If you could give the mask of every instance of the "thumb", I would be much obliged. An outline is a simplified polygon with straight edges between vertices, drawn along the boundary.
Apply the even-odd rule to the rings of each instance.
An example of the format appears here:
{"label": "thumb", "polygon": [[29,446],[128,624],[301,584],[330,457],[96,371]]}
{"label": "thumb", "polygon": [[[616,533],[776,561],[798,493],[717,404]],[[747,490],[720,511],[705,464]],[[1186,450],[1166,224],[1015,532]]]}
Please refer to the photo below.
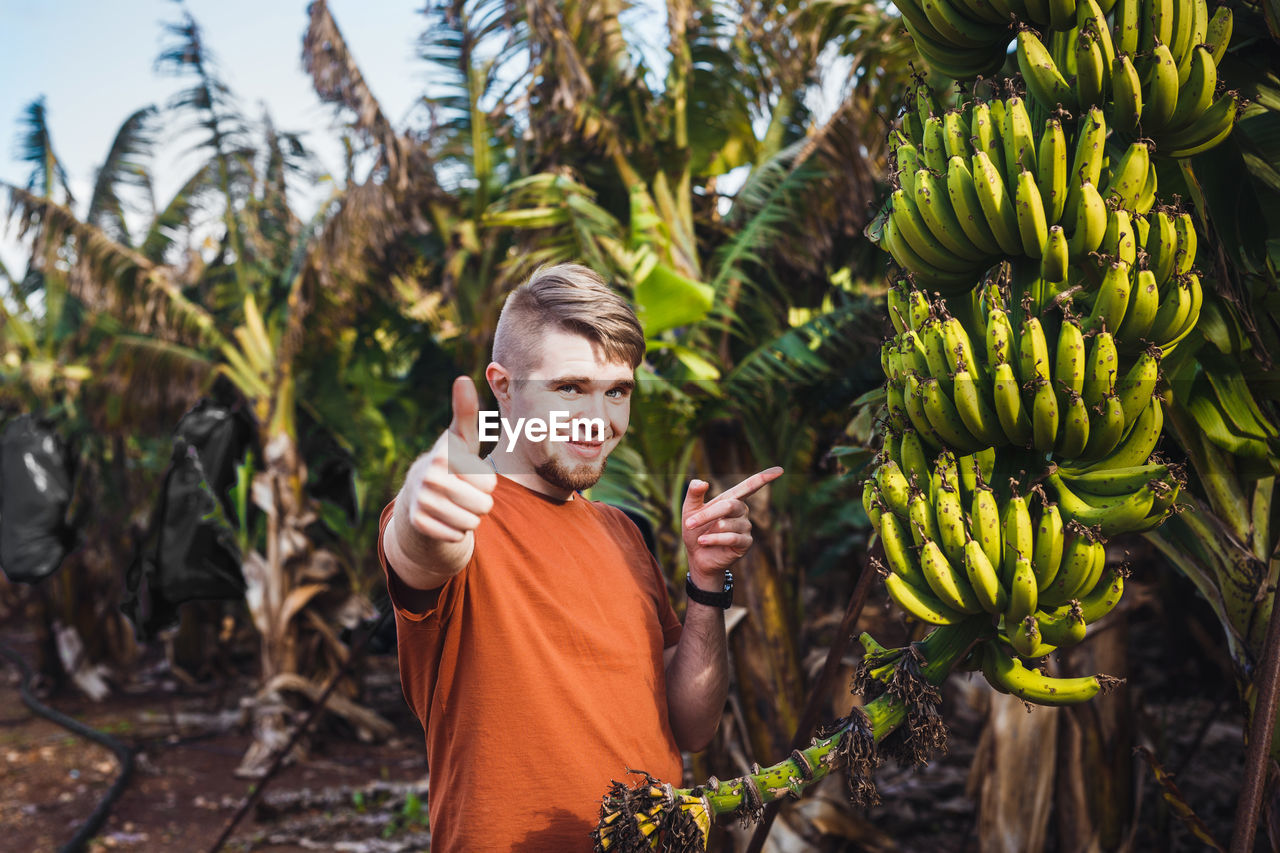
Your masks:
{"label": "thumb", "polygon": [[478,456],[480,449],[478,434],[478,420],[479,404],[477,392],[470,376],[458,376],[452,386],[452,420],[448,431],[462,440],[468,452]]}
{"label": "thumb", "polygon": [[691,513],[695,512],[703,506],[710,487],[710,483],[695,478],[689,484],[683,504],[681,516],[687,518]]}

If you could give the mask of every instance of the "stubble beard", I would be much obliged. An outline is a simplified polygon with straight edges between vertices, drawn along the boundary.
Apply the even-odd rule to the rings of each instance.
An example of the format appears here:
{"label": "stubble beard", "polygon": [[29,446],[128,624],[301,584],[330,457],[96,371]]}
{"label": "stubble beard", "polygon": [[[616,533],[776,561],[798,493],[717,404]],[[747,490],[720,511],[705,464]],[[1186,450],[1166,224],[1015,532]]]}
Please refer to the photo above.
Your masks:
{"label": "stubble beard", "polygon": [[583,491],[595,485],[601,478],[607,465],[607,456],[600,461],[598,466],[589,462],[578,463],[570,467],[555,458],[549,458],[535,466],[535,473],[549,484],[568,491]]}

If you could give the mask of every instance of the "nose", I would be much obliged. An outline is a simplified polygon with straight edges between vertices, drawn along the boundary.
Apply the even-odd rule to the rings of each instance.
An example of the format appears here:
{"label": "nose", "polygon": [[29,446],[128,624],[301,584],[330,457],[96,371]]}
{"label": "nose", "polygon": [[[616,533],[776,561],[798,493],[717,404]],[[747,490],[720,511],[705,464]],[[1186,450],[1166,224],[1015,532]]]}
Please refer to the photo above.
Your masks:
{"label": "nose", "polygon": [[[575,414],[575,420],[588,421],[586,432],[590,440],[605,440],[609,433],[609,420],[605,397],[603,392],[583,395],[579,410]],[[589,423],[595,419],[604,425],[603,432]]]}

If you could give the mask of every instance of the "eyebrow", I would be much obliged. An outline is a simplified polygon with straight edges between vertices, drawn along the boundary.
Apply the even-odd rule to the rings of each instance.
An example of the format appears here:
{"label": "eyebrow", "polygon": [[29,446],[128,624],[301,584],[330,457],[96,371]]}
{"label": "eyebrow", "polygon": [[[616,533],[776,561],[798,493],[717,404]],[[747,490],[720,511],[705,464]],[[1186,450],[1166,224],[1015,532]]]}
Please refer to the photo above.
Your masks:
{"label": "eyebrow", "polygon": [[[598,381],[590,377],[582,376],[565,376],[563,377],[557,377],[547,380],[546,386],[552,388],[565,384],[588,385],[594,384]],[[622,387],[629,391],[634,389],[636,384],[634,380],[630,379],[622,379],[608,383],[610,388]]]}

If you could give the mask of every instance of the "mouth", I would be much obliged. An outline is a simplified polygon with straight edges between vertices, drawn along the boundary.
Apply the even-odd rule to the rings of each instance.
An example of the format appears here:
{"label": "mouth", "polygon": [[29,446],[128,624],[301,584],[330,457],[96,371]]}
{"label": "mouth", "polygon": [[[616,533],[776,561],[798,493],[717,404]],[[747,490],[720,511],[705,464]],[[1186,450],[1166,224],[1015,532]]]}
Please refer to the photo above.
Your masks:
{"label": "mouth", "polygon": [[604,442],[600,441],[571,441],[567,443],[571,450],[577,454],[586,458],[593,458],[599,455],[602,451]]}

